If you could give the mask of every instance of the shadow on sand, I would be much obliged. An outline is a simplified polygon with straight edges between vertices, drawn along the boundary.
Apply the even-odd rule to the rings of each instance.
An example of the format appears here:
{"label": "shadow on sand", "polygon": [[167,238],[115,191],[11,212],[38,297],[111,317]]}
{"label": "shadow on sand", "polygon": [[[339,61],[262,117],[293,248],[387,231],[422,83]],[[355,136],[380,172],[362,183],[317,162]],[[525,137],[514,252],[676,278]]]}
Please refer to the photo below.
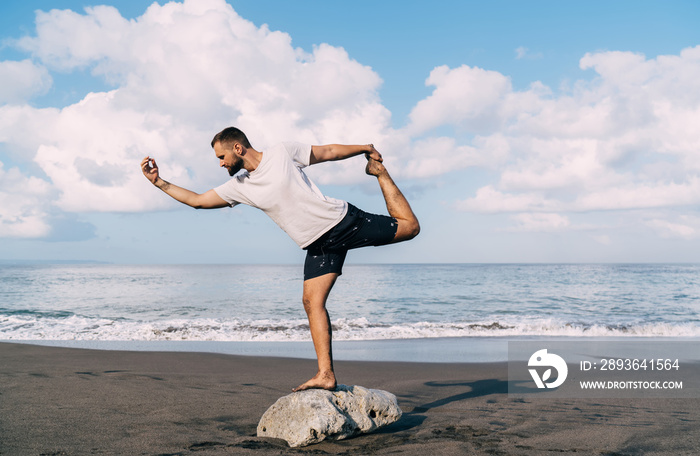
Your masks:
{"label": "shadow on sand", "polygon": [[465,387],[468,391],[446,397],[424,404],[416,406],[409,412],[404,413],[400,420],[376,432],[379,433],[392,433],[412,429],[422,424],[427,417],[425,413],[431,409],[468,399],[498,394],[508,394],[508,382],[496,379],[488,379],[471,382],[459,383],[449,383],[427,382],[423,385],[433,388],[456,387]]}

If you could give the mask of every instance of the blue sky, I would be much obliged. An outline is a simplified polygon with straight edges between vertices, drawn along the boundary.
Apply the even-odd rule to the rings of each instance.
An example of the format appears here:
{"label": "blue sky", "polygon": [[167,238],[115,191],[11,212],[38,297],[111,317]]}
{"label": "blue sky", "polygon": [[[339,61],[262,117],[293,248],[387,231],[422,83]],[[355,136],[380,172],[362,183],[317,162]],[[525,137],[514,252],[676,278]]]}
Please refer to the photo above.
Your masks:
{"label": "blue sky", "polygon": [[[304,253],[262,213],[247,207],[204,212],[178,206],[147,183],[137,165],[145,154],[156,157],[166,179],[197,191],[206,191],[227,179],[207,145],[215,132],[232,123],[244,129],[258,149],[282,140],[375,143],[422,222],[423,233],[411,243],[353,252],[348,262],[697,262],[700,245],[700,35],[696,22],[700,9],[697,2],[332,2],[241,1],[203,0],[184,2],[117,1],[101,3],[58,1],[4,2],[0,15],[0,260],[93,260],[124,263],[302,263]],[[385,211],[376,183],[364,175],[361,157],[342,163],[309,168],[309,174],[329,196],[344,198],[369,211]]]}

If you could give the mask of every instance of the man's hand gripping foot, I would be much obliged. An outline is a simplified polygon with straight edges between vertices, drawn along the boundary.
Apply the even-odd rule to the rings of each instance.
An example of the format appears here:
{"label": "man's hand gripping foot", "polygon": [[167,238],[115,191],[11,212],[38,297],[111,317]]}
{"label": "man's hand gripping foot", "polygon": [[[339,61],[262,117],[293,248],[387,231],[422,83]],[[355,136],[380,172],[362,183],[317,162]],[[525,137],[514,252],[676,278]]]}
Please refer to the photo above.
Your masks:
{"label": "man's hand gripping foot", "polygon": [[293,392],[301,391],[309,389],[323,389],[332,391],[335,390],[337,385],[335,375],[331,370],[327,372],[318,372],[313,378],[301,385],[293,389]]}
{"label": "man's hand gripping foot", "polygon": [[[365,169],[366,174],[377,177],[382,174],[386,172],[386,170],[383,164],[381,155],[378,156],[378,159],[374,158],[371,153],[366,153],[365,156],[368,162]],[[376,151],[376,148],[375,150],[372,145],[373,150]]]}

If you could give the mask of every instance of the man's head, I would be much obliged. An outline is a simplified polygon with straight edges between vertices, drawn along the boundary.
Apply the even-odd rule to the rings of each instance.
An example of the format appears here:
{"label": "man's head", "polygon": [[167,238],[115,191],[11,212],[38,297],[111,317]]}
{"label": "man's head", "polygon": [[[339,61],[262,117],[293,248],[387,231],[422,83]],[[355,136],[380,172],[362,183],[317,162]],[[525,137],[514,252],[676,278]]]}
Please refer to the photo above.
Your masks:
{"label": "man's head", "polygon": [[218,141],[226,148],[227,148],[237,142],[247,148],[251,148],[252,147],[246,136],[242,131],[237,128],[233,127],[228,127],[223,130],[215,135],[211,143],[212,149]]}
{"label": "man's head", "polygon": [[240,130],[234,127],[228,127],[215,135],[211,143],[212,148],[214,148],[217,157],[220,161],[220,166],[227,168],[229,175],[232,176],[242,169],[244,165],[242,158],[248,148],[252,148],[245,134]]}

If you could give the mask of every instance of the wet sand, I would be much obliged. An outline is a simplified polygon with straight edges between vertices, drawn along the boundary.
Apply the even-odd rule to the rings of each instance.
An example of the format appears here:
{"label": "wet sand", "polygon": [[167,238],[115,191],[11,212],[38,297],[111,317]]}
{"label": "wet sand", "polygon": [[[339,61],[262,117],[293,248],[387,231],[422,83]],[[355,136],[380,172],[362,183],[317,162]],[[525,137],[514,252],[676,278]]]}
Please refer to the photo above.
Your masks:
{"label": "wet sand", "polygon": [[336,367],[339,382],[390,391],[396,395],[405,416],[398,422],[375,433],[337,442],[326,442],[299,449],[289,449],[284,441],[255,437],[258,419],[273,402],[315,373],[315,360],[201,353],[105,351],[0,343],[0,455],[81,455],[85,454],[206,455],[352,454],[445,455],[477,454],[526,455],[573,453],[580,455],[669,455],[700,454],[700,399],[526,399],[507,396],[507,363],[419,363],[338,361]]}

